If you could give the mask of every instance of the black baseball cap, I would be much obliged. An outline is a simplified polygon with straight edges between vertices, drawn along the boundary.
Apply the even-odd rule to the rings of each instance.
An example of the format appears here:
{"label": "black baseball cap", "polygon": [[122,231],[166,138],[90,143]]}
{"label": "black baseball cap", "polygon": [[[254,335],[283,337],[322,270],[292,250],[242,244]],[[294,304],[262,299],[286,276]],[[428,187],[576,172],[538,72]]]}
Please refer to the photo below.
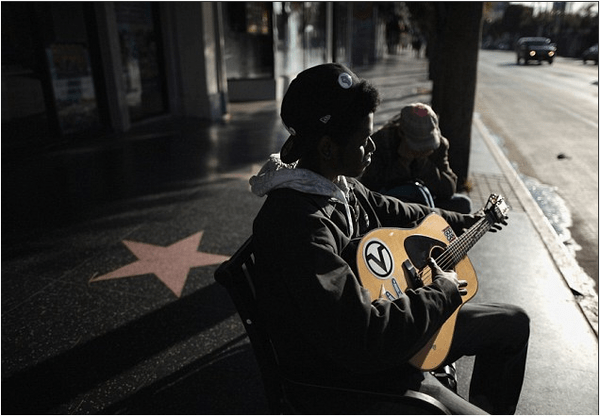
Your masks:
{"label": "black baseball cap", "polygon": [[327,63],[310,68],[300,73],[291,83],[283,99],[280,114],[283,122],[290,135],[282,147],[280,156],[283,163],[292,163],[300,159],[313,144],[315,140],[321,137],[329,126],[333,124],[339,125],[347,116],[347,112],[357,97],[358,86],[361,81],[353,72],[343,65],[336,63]]}

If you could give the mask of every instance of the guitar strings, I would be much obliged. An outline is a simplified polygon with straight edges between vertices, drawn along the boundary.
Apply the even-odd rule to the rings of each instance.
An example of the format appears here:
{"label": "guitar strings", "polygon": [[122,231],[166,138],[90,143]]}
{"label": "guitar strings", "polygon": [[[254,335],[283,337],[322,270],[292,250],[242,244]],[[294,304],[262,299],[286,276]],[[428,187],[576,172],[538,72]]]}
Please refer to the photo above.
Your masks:
{"label": "guitar strings", "polygon": [[[436,262],[443,271],[451,268],[464,258],[469,248],[471,248],[475,241],[472,237],[479,233],[482,235],[490,229],[490,227],[485,217],[478,221],[475,225],[468,230],[454,243],[447,247],[442,254],[435,259]],[[425,286],[433,282],[433,273],[430,267],[427,267],[417,273]]]}
{"label": "guitar strings", "polygon": [[[479,228],[483,225],[484,220],[483,218],[470,229],[458,240],[453,244],[452,244],[435,260],[442,270],[446,270],[451,269],[464,258],[469,248],[471,248],[474,243],[473,236],[481,232],[481,234],[485,233],[489,229],[483,229]],[[433,273],[430,267],[422,270],[422,279],[425,285],[431,283],[433,279]]]}
{"label": "guitar strings", "polygon": [[[470,229],[458,240],[453,244],[452,244],[439,256],[435,260],[442,270],[446,270],[451,268],[457,264],[466,254],[466,250],[464,250],[469,244],[468,239],[475,235],[483,222],[483,219],[474,224],[476,225]],[[425,285],[432,282],[433,274],[431,268],[427,267],[421,271],[422,274],[421,279]]]}

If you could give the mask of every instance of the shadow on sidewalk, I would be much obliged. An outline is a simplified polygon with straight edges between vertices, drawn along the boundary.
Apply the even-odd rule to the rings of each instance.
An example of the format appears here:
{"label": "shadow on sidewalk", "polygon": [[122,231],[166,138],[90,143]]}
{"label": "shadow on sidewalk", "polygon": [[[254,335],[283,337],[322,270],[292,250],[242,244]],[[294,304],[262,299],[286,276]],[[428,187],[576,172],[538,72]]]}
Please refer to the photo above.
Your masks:
{"label": "shadow on sidewalk", "polygon": [[[232,316],[235,312],[223,289],[214,282],[190,295],[168,304],[114,330],[15,374],[2,380],[2,412],[8,414],[36,414],[52,412],[55,408],[135,367],[162,352],[214,326]],[[223,350],[230,345],[224,344]],[[205,410],[199,407],[196,411]]]}
{"label": "shadow on sidewalk", "polygon": [[238,337],[176,372],[138,391],[128,398],[104,408],[100,414],[268,414],[268,407],[258,369],[250,343],[236,345],[247,338],[245,334]]}

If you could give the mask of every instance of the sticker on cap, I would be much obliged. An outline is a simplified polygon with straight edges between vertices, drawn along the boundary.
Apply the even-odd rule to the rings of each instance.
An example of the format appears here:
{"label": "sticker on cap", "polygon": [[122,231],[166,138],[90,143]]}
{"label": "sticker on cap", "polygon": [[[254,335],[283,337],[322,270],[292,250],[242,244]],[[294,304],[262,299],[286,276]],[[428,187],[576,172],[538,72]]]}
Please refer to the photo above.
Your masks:
{"label": "sticker on cap", "polygon": [[341,87],[345,89],[349,89],[353,85],[353,81],[351,76],[347,73],[343,72],[345,73],[340,74],[338,78],[338,82]]}

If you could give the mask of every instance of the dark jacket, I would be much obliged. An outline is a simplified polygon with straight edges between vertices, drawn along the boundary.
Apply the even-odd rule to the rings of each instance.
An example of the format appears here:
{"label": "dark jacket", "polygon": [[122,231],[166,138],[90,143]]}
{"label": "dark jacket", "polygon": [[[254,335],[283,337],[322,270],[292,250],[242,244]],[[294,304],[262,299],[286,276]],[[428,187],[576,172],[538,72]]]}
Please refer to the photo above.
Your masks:
{"label": "dark jacket", "polygon": [[440,145],[430,156],[413,160],[407,167],[398,153],[401,138],[397,132],[397,125],[393,123],[388,123],[371,137],[376,145],[376,150],[372,156],[372,162],[360,179],[362,183],[370,189],[384,193],[396,187],[406,184],[410,181],[419,181],[426,186],[435,199],[443,200],[451,198],[457,191],[457,177],[450,167],[448,156],[449,144],[448,140],[442,136]]}
{"label": "dark jacket", "polygon": [[[347,198],[328,195],[322,188],[314,193],[290,188],[290,183],[269,184],[257,191],[258,183],[269,175],[263,172],[252,180],[254,193],[269,195],[254,222],[253,232],[257,273],[260,277],[257,283],[257,294],[282,366],[290,376],[308,379],[330,380],[336,383],[359,384],[377,379],[379,373],[392,369],[410,373],[416,371],[406,363],[424,344],[461,303],[461,298],[455,286],[445,279],[437,280],[433,284],[414,291],[409,289],[395,301],[379,300],[371,302],[369,293],[361,284],[351,265],[356,255],[356,238],[377,227],[409,227],[415,225],[432,212],[439,212],[459,235],[463,227],[463,215],[455,213],[430,209],[421,205],[405,203],[370,191],[356,180],[348,179]],[[314,182],[331,182],[313,173],[309,178]]]}

